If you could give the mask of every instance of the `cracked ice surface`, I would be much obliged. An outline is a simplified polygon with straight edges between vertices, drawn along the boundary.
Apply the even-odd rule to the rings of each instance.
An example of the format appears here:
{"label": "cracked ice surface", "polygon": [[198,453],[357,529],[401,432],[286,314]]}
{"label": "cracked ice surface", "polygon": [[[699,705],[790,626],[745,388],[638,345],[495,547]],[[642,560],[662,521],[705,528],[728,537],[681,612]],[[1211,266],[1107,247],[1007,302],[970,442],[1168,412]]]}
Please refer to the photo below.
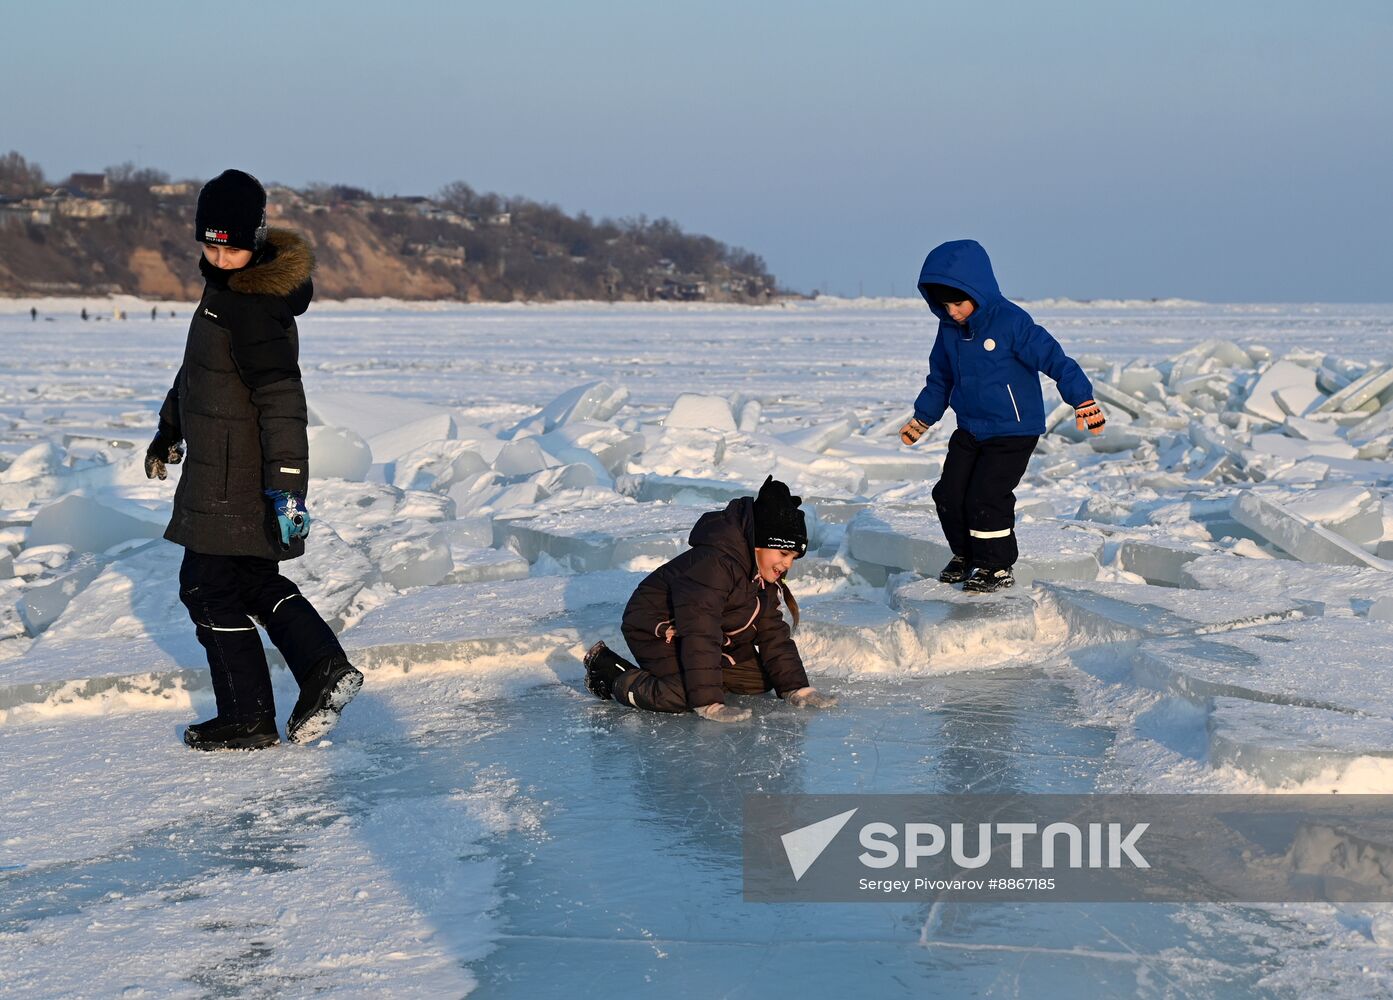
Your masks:
{"label": "cracked ice surface", "polygon": [[[311,310],[302,325],[302,357],[317,445],[309,555],[287,566],[369,675],[367,688],[326,744],[251,755],[192,755],[177,742],[181,725],[211,711],[206,669],[176,591],[178,549],[158,539],[175,483],[147,483],[139,460],[183,345],[182,324],[130,324],[117,339],[62,313],[51,324],[0,313],[8,350],[0,371],[0,823],[0,993],[82,995],[97,981],[133,995],[572,995],[596,981],[616,995],[808,994],[1067,996],[1372,996],[1388,990],[1388,915],[1369,907],[750,906],[740,902],[739,798],[748,791],[1393,791],[1384,672],[1393,649],[1388,490],[1393,484],[1393,370],[1377,357],[1388,308],[1044,303],[1033,310],[1092,375],[1110,427],[1098,440],[1078,433],[1046,381],[1050,426],[1017,494],[1022,562],[1014,592],[976,599],[932,579],[947,557],[929,493],[953,426],[951,415],[909,451],[895,437],[921,382],[931,326],[921,305],[817,303],[767,309],[590,306]],[[814,682],[841,697],[838,709],[807,716],[772,698],[752,699],[754,723],[726,729],[681,716],[644,716],[595,701],[579,687],[581,652],[597,638],[619,646],[618,614],[643,571],[680,549],[698,513],[750,492],[771,472],[807,498],[812,550],[789,577],[804,609],[798,638]],[[293,681],[275,670],[282,721],[295,696]]]}

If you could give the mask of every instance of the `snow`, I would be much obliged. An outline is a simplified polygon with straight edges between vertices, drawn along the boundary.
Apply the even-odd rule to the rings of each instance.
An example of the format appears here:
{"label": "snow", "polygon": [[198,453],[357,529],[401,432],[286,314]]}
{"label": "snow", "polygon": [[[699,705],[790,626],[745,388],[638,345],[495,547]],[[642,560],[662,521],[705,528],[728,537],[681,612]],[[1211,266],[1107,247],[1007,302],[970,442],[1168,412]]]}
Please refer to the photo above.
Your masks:
{"label": "snow", "polygon": [[[983,598],[935,582],[948,556],[930,494],[954,425],[951,414],[911,450],[896,438],[922,380],[932,326],[921,302],[824,300],[769,307],[346,303],[314,307],[300,325],[310,427],[312,531],[306,556],[285,566],[369,675],[365,691],[325,743],[248,755],[192,755],[178,741],[180,727],[212,709],[204,657],[177,592],[180,549],[160,539],[176,480],[147,482],[141,460],[183,346],[184,322],[131,323],[117,342],[45,299],[43,325],[0,302],[8,353],[0,372],[0,863],[0,994],[119,995],[565,995],[596,969],[615,995],[753,992],[990,994],[1027,975],[1064,995],[1277,995],[1370,996],[1391,990],[1386,913],[1354,904],[1270,907],[1116,906],[757,907],[740,904],[740,805],[745,792],[932,791],[1393,792],[1393,702],[1383,678],[1393,646],[1393,520],[1383,514],[1393,480],[1393,369],[1381,356],[1393,311],[1383,306],[1225,306],[1178,302],[1042,302],[1035,314],[1088,369],[1110,422],[1102,440],[1080,433],[1046,380],[1052,424],[1018,490],[1018,587]],[[641,576],[683,548],[697,516],[753,491],[772,473],[806,498],[812,547],[789,576],[803,613],[796,636],[815,684],[839,695],[839,708],[816,716],[758,698],[752,725],[731,728],[603,706],[580,688],[582,654],[597,638],[623,648],[618,618]],[[1302,846],[1316,867],[1387,850],[1377,839],[1314,830]],[[282,719],[296,697],[294,682],[269,650]]]}
{"label": "snow", "polygon": [[663,420],[664,427],[672,428],[708,429],[719,431],[736,431],[737,425],[729,401],[723,397],[693,393],[684,393],[678,396],[667,416]]}

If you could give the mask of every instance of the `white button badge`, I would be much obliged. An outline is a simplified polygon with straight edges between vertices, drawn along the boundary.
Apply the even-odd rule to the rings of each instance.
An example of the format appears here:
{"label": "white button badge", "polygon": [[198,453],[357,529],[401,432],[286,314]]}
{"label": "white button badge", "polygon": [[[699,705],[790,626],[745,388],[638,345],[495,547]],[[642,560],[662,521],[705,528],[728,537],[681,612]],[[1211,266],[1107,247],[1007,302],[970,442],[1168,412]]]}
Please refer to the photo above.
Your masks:
{"label": "white button badge", "polygon": [[985,340],[983,345],[985,350],[989,352],[994,350],[996,346],[994,339],[989,338]]}

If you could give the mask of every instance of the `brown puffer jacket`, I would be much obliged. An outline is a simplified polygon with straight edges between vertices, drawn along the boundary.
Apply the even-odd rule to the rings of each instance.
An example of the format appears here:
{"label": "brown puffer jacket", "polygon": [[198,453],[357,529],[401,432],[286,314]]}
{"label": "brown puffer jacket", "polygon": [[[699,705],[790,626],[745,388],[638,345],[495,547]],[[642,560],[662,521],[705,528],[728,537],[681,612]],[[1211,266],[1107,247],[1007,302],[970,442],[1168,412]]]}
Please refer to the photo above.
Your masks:
{"label": "brown puffer jacket", "polygon": [[275,539],[264,490],[306,491],[308,480],[307,410],[298,361],[298,336],[295,318],[306,310],[312,297],[313,254],[303,237],[289,230],[271,229],[267,247],[250,267],[224,272],[200,260],[207,283],[189,331],[183,364],[160,412],[160,437],[187,441],[187,458],[180,476],[166,538],[201,554],[247,556],[284,560],[303,555],[304,543],[298,539],[285,551]]}
{"label": "brown puffer jacket", "polygon": [[722,671],[726,665],[758,659],[780,697],[808,685],[805,669],[788,625],[779,609],[780,586],[766,584],[757,574],[753,543],[753,499],[748,497],[732,500],[724,510],[704,513],[688,536],[691,548],[651,573],[638,587],[625,608],[623,627],[632,649],[640,636],[655,642],[670,642],[676,647],[690,706],[723,703]]}

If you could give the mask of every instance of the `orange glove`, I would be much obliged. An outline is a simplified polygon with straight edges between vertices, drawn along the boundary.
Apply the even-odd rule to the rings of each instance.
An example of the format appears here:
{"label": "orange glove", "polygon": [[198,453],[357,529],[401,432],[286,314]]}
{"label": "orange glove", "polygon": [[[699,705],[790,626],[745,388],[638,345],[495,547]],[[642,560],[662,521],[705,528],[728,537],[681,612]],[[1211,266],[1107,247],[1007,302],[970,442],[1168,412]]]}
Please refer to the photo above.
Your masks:
{"label": "orange glove", "polygon": [[928,429],[929,425],[916,418],[913,418],[901,428],[900,437],[905,445],[914,445]]}
{"label": "orange glove", "polygon": [[1105,418],[1100,406],[1091,398],[1075,408],[1076,428],[1081,431],[1086,428],[1094,435],[1102,434],[1105,423]]}

